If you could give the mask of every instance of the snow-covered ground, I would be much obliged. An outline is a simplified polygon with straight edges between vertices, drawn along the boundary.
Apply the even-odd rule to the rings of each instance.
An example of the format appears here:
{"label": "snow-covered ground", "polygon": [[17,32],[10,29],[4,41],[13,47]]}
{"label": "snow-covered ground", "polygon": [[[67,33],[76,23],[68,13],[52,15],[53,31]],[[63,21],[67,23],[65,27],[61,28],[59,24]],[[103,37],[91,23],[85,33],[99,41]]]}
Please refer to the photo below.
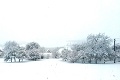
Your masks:
{"label": "snow-covered ground", "polygon": [[0,59],[0,80],[120,80],[120,64],[84,64],[72,63],[68,63],[64,62],[59,59],[48,59],[37,61],[30,62],[16,63],[7,63],[3,62],[3,59]]}

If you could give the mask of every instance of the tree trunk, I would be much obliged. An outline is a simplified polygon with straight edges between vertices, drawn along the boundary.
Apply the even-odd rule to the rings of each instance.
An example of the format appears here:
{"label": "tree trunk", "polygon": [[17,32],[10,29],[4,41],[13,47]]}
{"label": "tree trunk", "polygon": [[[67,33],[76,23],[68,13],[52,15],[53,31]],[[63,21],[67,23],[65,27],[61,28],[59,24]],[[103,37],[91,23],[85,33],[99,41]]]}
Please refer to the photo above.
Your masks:
{"label": "tree trunk", "polygon": [[20,63],[20,58],[19,61]]}
{"label": "tree trunk", "polygon": [[97,64],[97,60],[99,59],[95,59],[95,63]]}
{"label": "tree trunk", "polygon": [[83,56],[82,61],[82,63],[85,63],[85,58]]}
{"label": "tree trunk", "polygon": [[14,56],[14,60],[16,63],[16,58]]}
{"label": "tree trunk", "polygon": [[105,58],[104,60],[104,65],[105,63]]}
{"label": "tree trunk", "polygon": [[91,57],[88,62],[91,63]]}
{"label": "tree trunk", "polygon": [[11,61],[12,63],[12,59],[11,57]]}
{"label": "tree trunk", "polygon": [[116,63],[116,58],[114,58],[114,63]]}

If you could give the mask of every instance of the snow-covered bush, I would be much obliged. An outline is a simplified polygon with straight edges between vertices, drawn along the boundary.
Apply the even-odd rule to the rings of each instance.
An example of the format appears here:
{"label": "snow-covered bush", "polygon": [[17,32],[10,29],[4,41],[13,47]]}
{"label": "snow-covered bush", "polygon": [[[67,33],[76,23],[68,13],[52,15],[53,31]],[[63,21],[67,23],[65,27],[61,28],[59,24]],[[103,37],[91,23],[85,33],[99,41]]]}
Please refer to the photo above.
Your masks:
{"label": "snow-covered bush", "polygon": [[36,60],[41,58],[40,51],[40,45],[39,44],[35,42],[30,42],[32,43],[28,43],[26,46],[26,53],[28,57],[29,60],[35,60],[36,62]]}
{"label": "snow-covered bush", "polygon": [[52,58],[57,58],[57,59],[61,57],[61,53],[60,55],[59,50],[61,48],[57,47],[51,50],[52,54]]}
{"label": "snow-covered bush", "polygon": [[67,49],[63,49],[65,50],[62,50],[62,58],[64,61],[68,61],[69,56],[71,52],[71,51]]}
{"label": "snow-covered bush", "polygon": [[43,53],[42,55],[43,59],[48,59],[52,58],[52,53]]}
{"label": "snow-covered bush", "polygon": [[33,49],[31,50],[27,50],[26,53],[28,57],[26,57],[30,60],[32,60],[36,61],[36,60],[41,58],[40,54],[38,49]]}
{"label": "snow-covered bush", "polygon": [[77,51],[74,50],[72,51],[65,49],[62,51],[62,57],[64,61],[73,62],[71,63],[80,62],[85,63],[87,61],[85,61],[87,57],[85,52],[83,50]]}
{"label": "snow-covered bush", "polygon": [[76,51],[70,51],[67,57],[67,59],[68,61],[73,63],[78,61],[80,58],[80,54]]}

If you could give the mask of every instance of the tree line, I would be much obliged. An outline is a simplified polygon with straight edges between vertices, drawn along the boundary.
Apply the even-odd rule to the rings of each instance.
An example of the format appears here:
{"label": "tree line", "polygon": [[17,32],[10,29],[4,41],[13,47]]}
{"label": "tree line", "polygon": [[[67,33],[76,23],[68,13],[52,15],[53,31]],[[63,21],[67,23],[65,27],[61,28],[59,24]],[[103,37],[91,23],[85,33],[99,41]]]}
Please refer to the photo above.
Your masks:
{"label": "tree line", "polygon": [[39,44],[35,42],[31,42],[26,45],[26,47],[21,47],[17,42],[13,41],[9,41],[5,43],[3,51],[4,55],[4,57],[3,55],[4,61],[8,62],[7,61],[13,62],[14,61],[15,63],[17,58],[19,62],[23,61],[23,59],[26,59],[35,61],[41,58],[42,54],[43,53],[45,49],[42,47],[41,48]]}
{"label": "tree line", "polygon": [[87,36],[87,41],[85,43],[79,44],[75,44],[71,46],[72,50],[73,51],[67,50],[69,49],[64,49],[62,53],[62,57],[64,61],[72,62],[75,63],[73,62],[86,63],[106,63],[108,61],[113,61],[113,63],[116,63],[116,59],[118,62],[120,58],[120,46],[118,43],[115,48],[116,48],[116,51],[114,51],[114,47],[112,45],[111,47],[112,39],[104,34],[98,33],[100,34],[93,35],[95,34],[91,34]]}
{"label": "tree line", "polygon": [[[9,41],[5,43],[3,51],[3,55],[4,61],[8,62],[8,61],[12,62],[16,62],[16,61],[20,62],[24,60],[30,60],[34,61],[45,58],[45,57],[48,58],[52,55],[52,58],[62,58],[63,61],[75,63],[77,62],[78,63],[106,63],[108,61],[113,61],[113,63],[116,63],[116,61],[119,61],[120,57],[120,45],[118,44],[115,46],[112,45],[112,39],[104,34],[98,33],[100,34],[93,35],[95,34],[91,34],[87,36],[86,42],[79,44],[73,44],[70,46],[69,46],[71,49],[61,47],[64,49],[60,52],[58,51],[62,48],[60,47],[56,47],[48,50],[48,52],[52,54],[43,55],[46,51],[46,48],[42,47],[37,43],[35,42],[31,42],[27,44],[26,45],[25,47],[21,47],[17,42],[13,41]],[[115,47],[115,52],[114,50]]]}

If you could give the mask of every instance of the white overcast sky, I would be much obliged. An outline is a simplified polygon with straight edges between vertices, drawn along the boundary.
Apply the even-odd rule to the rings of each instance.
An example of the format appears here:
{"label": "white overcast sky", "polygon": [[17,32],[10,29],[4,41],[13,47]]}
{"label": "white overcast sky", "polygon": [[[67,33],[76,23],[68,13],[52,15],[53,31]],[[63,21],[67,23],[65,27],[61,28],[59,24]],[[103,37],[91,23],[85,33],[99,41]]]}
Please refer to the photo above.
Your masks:
{"label": "white overcast sky", "polygon": [[33,41],[37,42],[42,46],[49,47],[66,45],[67,40],[68,41],[75,40],[84,40],[88,35],[92,33],[93,34],[104,33],[112,38],[120,38],[120,0],[0,0],[0,45],[2,45],[7,41],[12,40],[16,41],[21,44],[22,44]]}

